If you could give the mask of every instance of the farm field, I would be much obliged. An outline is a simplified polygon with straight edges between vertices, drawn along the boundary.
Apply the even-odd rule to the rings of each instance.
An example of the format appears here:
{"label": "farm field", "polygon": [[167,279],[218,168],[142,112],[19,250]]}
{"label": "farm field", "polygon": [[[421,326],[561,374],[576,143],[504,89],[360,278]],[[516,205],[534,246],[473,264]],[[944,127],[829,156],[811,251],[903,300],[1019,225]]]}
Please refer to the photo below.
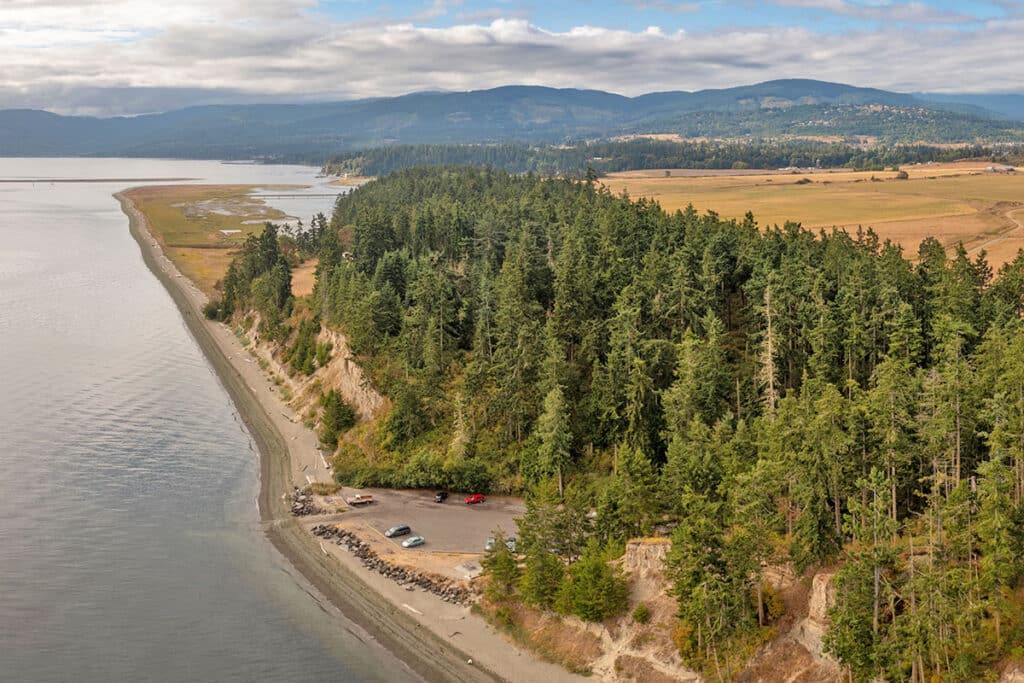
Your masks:
{"label": "farm field", "polygon": [[760,226],[781,225],[790,220],[809,228],[872,228],[882,238],[901,244],[908,256],[915,256],[920,240],[933,235],[949,248],[961,241],[972,255],[984,250],[994,268],[1015,257],[1019,249],[1024,248],[1024,174],[986,172],[987,162],[959,162],[902,167],[910,178],[898,180],[896,171],[856,172],[843,170],[753,171],[693,171],[687,170],[622,172],[611,174],[602,181],[613,192],[655,199],[667,210],[685,209],[691,203],[699,212],[714,211],[723,217],[741,219],[750,210]]}

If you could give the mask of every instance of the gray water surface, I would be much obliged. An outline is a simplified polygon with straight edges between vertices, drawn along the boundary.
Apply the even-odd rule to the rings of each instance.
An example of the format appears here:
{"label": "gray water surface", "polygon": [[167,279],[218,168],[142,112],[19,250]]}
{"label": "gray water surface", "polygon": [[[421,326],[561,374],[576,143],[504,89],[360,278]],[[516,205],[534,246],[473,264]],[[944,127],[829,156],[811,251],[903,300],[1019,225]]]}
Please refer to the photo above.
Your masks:
{"label": "gray water surface", "polygon": [[[398,681],[415,679],[404,666],[332,608],[321,604],[265,539],[257,514],[258,461],[250,438],[166,292],[145,267],[113,192],[141,183],[125,179],[188,177],[211,183],[319,183],[312,168],[156,160],[0,159],[0,681]],[[284,209],[307,222],[314,211],[330,212],[331,197],[292,198]],[[117,178],[117,182],[55,183],[55,178]],[[37,182],[3,182],[17,177]]]}

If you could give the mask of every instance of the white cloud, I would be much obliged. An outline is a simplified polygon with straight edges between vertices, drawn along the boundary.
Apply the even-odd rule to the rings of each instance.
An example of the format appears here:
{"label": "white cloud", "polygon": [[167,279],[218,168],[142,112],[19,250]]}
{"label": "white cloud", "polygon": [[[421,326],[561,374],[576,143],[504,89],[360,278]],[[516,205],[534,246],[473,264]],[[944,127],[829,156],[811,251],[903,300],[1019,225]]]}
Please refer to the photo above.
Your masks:
{"label": "white cloud", "polygon": [[[582,24],[564,31],[548,31],[521,18],[499,18],[485,24],[468,22],[444,28],[426,28],[409,19],[392,25],[382,20],[343,24],[319,14],[314,0],[108,0],[101,5],[87,0],[0,0],[0,53],[5,56],[0,75],[0,107],[40,107],[59,111],[107,114],[152,111],[197,103],[257,101],[303,101],[391,95],[426,89],[475,89],[515,83],[602,89],[633,95],[651,91],[735,86],[776,78],[814,78],[899,90],[1002,92],[1024,90],[1024,73],[1018,67],[1020,21],[1007,18],[969,29],[932,23],[843,34],[819,34],[805,28],[771,28],[686,32],[654,27],[632,32]],[[431,10],[444,11],[459,7],[459,2],[424,3]],[[846,0],[782,0],[789,2],[850,5]],[[895,2],[870,7],[861,3],[860,9],[894,12]]]}
{"label": "white cloud", "polygon": [[175,0],[171,2],[163,0],[4,0],[0,9],[0,26],[59,26],[70,30],[123,29],[141,30],[160,29],[170,24],[214,24],[238,21],[239,16],[269,23],[301,19],[305,10],[315,8],[318,0]]}
{"label": "white cloud", "polygon": [[626,0],[627,3],[641,9],[645,9],[666,12],[688,13],[698,11],[702,8],[698,2],[683,2],[676,0]]}
{"label": "white cloud", "polygon": [[975,16],[963,13],[940,10],[918,1],[902,2],[893,2],[889,0],[869,0],[858,3],[847,0],[774,0],[779,6],[826,10],[842,16],[873,21],[919,24],[958,24],[977,21]]}

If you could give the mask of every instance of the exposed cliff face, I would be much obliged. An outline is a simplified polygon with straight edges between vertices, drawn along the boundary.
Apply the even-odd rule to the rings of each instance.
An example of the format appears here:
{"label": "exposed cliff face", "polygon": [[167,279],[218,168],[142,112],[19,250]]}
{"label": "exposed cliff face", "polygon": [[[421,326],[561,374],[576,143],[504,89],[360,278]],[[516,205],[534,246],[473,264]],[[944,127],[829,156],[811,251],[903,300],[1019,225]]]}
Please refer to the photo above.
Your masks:
{"label": "exposed cliff face", "polygon": [[671,543],[668,538],[653,538],[631,540],[627,545],[625,554],[623,558],[622,569],[635,580],[658,578],[664,578],[664,569]]}
{"label": "exposed cliff face", "polygon": [[[607,681],[639,681],[656,683],[674,681],[704,681],[703,676],[687,667],[679,654],[672,635],[677,623],[677,601],[670,593],[671,584],[666,572],[671,541],[666,538],[646,538],[629,541],[620,567],[629,580],[630,592],[629,611],[619,619],[598,624],[586,623],[573,617],[559,617],[563,627],[584,633],[599,643],[599,655],[593,660],[590,668],[596,679]],[[836,662],[823,653],[821,639],[828,627],[828,611],[834,603],[833,574],[823,573],[810,578],[799,576],[790,564],[764,567],[764,577],[784,602],[787,614],[774,625],[780,630],[778,636],[759,650],[735,680],[744,682],[785,681],[789,683],[831,683],[842,679],[842,670]],[[646,624],[637,623],[631,613],[641,602],[649,609],[650,618]],[[1009,678],[1004,683],[1018,683],[1017,679]]]}
{"label": "exposed cliff face", "polygon": [[[630,584],[630,606],[628,612],[612,624],[588,624],[583,626],[600,637],[603,644],[604,655],[594,663],[593,672],[603,680],[657,682],[664,681],[701,681],[701,676],[687,667],[680,657],[672,638],[676,622],[677,605],[675,598],[668,593],[671,584],[665,575],[666,561],[671,542],[663,537],[629,541],[621,566]],[[649,609],[650,618],[646,624],[638,624],[631,614],[641,602]]]}
{"label": "exposed cliff face", "polygon": [[300,417],[316,410],[322,393],[333,388],[353,407],[362,421],[370,421],[377,418],[386,406],[387,399],[374,389],[352,353],[345,335],[336,330],[322,328],[317,338],[317,343],[329,342],[333,346],[330,359],[325,367],[317,368],[310,376],[295,376],[279,358],[282,349],[279,344],[263,340],[256,331],[259,327],[258,316],[254,323],[243,335],[249,344],[249,350],[290,395],[288,404]]}
{"label": "exposed cliff face", "polygon": [[1024,683],[1024,663],[1020,663],[1011,666],[1005,670],[998,680],[998,683]]}
{"label": "exposed cliff face", "polygon": [[797,622],[791,632],[792,637],[803,646],[817,659],[824,660],[826,656],[822,648],[822,639],[829,625],[828,610],[835,604],[835,592],[832,582],[835,574],[829,573],[821,573],[815,575],[812,580],[807,617]]}
{"label": "exposed cliff face", "polygon": [[778,624],[780,631],[776,638],[759,651],[738,678],[739,681],[785,681],[789,683],[830,683],[842,679],[842,670],[838,663],[823,652],[822,639],[829,625],[828,612],[835,600],[832,573],[819,573],[810,578],[810,588],[808,592],[808,579],[798,576],[790,564],[766,567],[764,575],[768,583],[778,592],[786,608],[786,615]]}
{"label": "exposed cliff face", "polygon": [[335,330],[323,328],[318,338],[318,343],[330,342],[333,347],[331,360],[326,367],[318,370],[310,379],[320,379],[323,388],[334,388],[357,412],[362,420],[374,420],[385,406],[385,398],[373,388],[352,354],[346,336]]}

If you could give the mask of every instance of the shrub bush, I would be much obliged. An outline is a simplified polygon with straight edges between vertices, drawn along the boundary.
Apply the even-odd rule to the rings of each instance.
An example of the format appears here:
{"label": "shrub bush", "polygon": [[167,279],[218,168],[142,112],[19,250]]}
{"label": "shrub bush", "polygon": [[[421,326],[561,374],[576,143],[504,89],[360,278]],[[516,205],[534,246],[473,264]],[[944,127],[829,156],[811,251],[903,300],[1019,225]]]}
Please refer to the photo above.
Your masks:
{"label": "shrub bush", "polygon": [[222,320],[221,303],[219,300],[210,299],[203,308],[203,312],[205,317],[210,320]]}
{"label": "shrub bush", "polygon": [[650,611],[645,603],[640,603],[634,610],[632,615],[635,622],[641,624],[647,624],[650,619]]}

